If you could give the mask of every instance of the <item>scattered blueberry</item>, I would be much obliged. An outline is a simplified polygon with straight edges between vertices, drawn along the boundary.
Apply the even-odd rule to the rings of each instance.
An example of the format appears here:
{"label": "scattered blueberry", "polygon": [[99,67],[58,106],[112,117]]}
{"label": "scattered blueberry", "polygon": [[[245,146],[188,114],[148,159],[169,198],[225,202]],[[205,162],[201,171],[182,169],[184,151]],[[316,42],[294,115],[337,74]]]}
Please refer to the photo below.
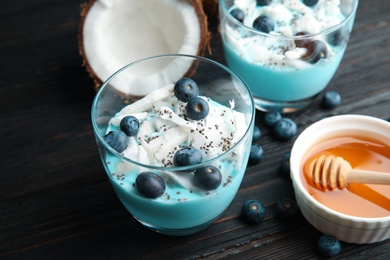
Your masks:
{"label": "scattered blueberry", "polygon": [[302,59],[310,63],[314,64],[318,62],[319,60],[324,59],[328,56],[328,51],[326,46],[325,43],[319,40],[309,41],[310,40],[307,40],[303,41],[307,50],[306,54],[302,56]]}
{"label": "scattered blueberry", "polygon": [[186,147],[178,150],[175,154],[173,158],[173,162],[175,166],[188,166],[195,165],[201,163],[203,158],[201,152],[195,148],[193,147]]}
{"label": "scattered blueberry", "polygon": [[299,212],[299,208],[296,201],[294,199],[288,198],[283,198],[283,199],[276,203],[276,215],[281,218],[285,220],[288,220],[294,218]]}
{"label": "scattered blueberry", "polygon": [[270,111],[266,113],[265,114],[263,120],[265,125],[269,127],[272,127],[275,123],[281,119],[282,119],[282,114],[276,111]]}
{"label": "scattered blueberry", "polygon": [[341,98],[340,94],[336,91],[332,91],[334,90],[330,91],[326,91],[322,98],[321,103],[322,107],[327,109],[331,109],[336,107],[341,104]]}
{"label": "scattered blueberry", "polygon": [[259,127],[255,125],[254,127],[253,134],[252,142],[254,142],[260,139],[261,135],[261,131]]}
{"label": "scattered blueberry", "polygon": [[318,240],[317,245],[318,250],[321,255],[327,257],[331,257],[335,256],[339,254],[341,250],[341,246],[339,240],[338,241],[335,237],[327,235],[324,235]]}
{"label": "scattered blueberry", "polygon": [[254,224],[260,223],[264,218],[265,216],[265,209],[261,202],[260,201],[251,199],[253,200],[249,200],[245,201],[243,205],[242,204],[241,215],[242,217],[247,223]]}
{"label": "scattered blueberry", "polygon": [[274,136],[279,140],[282,141],[286,141],[290,140],[296,135],[297,131],[297,126],[295,122],[289,118],[283,118],[276,122],[272,128]]}
{"label": "scattered blueberry", "polygon": [[283,175],[288,176],[289,176],[290,172],[290,157],[291,153],[290,152],[286,152],[282,157],[280,161],[280,170]]}
{"label": "scattered blueberry", "polygon": [[161,176],[158,175],[152,172],[141,172],[137,177],[135,182],[137,190],[141,193],[144,197],[154,199],[159,197],[163,195],[165,191],[165,183]]}
{"label": "scattered blueberry", "polygon": [[126,148],[129,140],[127,135],[122,131],[118,129],[116,130],[111,131],[104,136],[104,140],[115,150],[120,153],[123,152]]}
{"label": "scattered blueberry", "polygon": [[264,6],[268,5],[273,1],[271,0],[256,0],[256,5],[259,6]]}
{"label": "scattered blueberry", "polygon": [[261,146],[257,144],[252,144],[249,156],[249,163],[252,164],[256,164],[260,162],[263,156],[263,150]]}
{"label": "scattered blueberry", "polygon": [[186,106],[186,108],[187,116],[191,119],[196,120],[200,120],[206,118],[209,112],[209,107],[207,101],[200,97],[192,97],[188,102]]}
{"label": "scattered blueberry", "polygon": [[342,28],[338,30],[332,33],[331,33],[327,36],[327,40],[331,45],[335,46],[339,46],[347,42],[347,41],[349,37],[349,33],[347,29],[343,28]]}
{"label": "scattered blueberry", "polygon": [[134,136],[138,134],[140,124],[137,118],[133,116],[125,116],[120,122],[120,129],[128,136]]}
{"label": "scattered blueberry", "polygon": [[188,102],[190,98],[195,97],[199,95],[199,89],[197,83],[193,80],[189,78],[183,78],[181,79],[175,83],[174,88],[174,93],[177,98],[181,101],[186,102]]}
{"label": "scattered blueberry", "polygon": [[269,32],[274,30],[274,22],[270,17],[263,15],[262,15],[258,17],[253,21],[252,27],[257,30],[262,32],[269,33]]}
{"label": "scattered blueberry", "polygon": [[303,2],[305,5],[310,7],[315,5],[316,3],[317,5],[318,0],[303,0]]}
{"label": "scattered blueberry", "polygon": [[243,11],[240,9],[236,8],[232,10],[231,9],[230,13],[233,17],[242,23],[244,21],[245,15]]}
{"label": "scattered blueberry", "polygon": [[194,174],[194,178],[198,185],[205,190],[214,190],[218,188],[222,181],[222,175],[219,169],[211,165],[209,166],[202,167],[197,169]]}

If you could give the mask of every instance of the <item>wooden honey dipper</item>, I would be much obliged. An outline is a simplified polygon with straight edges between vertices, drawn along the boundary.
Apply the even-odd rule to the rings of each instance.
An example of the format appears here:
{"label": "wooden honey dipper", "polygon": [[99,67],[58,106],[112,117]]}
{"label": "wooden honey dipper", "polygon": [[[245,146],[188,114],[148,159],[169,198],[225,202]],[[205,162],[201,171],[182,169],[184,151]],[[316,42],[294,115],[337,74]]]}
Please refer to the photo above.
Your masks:
{"label": "wooden honey dipper", "polygon": [[341,157],[337,157],[332,155],[323,155],[309,160],[305,166],[305,171],[308,176],[318,188],[332,190],[338,188],[343,189],[351,183],[380,184],[390,184],[390,173],[362,170],[353,169],[349,163]]}

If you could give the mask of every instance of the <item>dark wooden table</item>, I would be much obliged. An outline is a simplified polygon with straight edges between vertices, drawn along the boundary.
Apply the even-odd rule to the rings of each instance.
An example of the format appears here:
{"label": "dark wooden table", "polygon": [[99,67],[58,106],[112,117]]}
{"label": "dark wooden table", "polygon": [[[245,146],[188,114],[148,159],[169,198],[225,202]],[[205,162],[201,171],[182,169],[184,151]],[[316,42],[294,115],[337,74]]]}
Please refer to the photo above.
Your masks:
{"label": "dark wooden table", "polygon": [[[0,152],[0,258],[11,259],[86,259],[189,258],[292,259],[315,258],[319,256],[315,246],[321,234],[308,224],[302,216],[293,221],[282,221],[274,217],[276,202],[285,197],[293,197],[293,190],[289,178],[281,174],[278,167],[281,156],[292,148],[293,141],[280,143],[273,139],[268,130],[261,122],[262,113],[257,113],[257,123],[262,130],[262,137],[258,142],[264,149],[264,157],[261,163],[248,168],[240,189],[232,204],[214,225],[200,233],[186,237],[168,237],[151,232],[136,222],[120,203],[109,184],[97,151],[90,120],[90,107],[94,96],[93,83],[81,65],[81,59],[78,52],[77,38],[81,0],[18,0],[0,2]],[[329,88],[339,91],[343,99],[342,105],[333,110],[324,110],[319,107],[319,99],[301,113],[287,115],[298,122],[299,133],[310,124],[326,116],[351,113],[368,115],[385,119],[390,118],[390,1],[374,0],[370,1],[362,0],[359,7],[353,32],[344,58]],[[390,240],[368,245],[358,245],[342,243],[342,252],[337,258],[370,259],[387,259],[390,253]],[[267,212],[264,222],[258,225],[250,226],[242,222],[239,217],[241,204],[247,199],[259,199],[266,206]],[[215,18],[211,18],[210,27],[213,33],[211,58],[225,64]]]}

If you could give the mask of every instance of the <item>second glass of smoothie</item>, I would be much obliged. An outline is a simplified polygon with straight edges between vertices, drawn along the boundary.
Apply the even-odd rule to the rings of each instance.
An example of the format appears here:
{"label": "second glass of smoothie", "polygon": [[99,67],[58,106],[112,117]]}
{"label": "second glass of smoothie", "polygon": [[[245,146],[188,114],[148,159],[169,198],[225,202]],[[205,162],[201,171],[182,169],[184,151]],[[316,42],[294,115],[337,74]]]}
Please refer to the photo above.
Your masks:
{"label": "second glass of smoothie", "polygon": [[229,67],[240,75],[248,85],[254,96],[257,109],[264,111],[294,112],[303,108],[312,102],[314,98],[324,90],[334,75],[344,55],[353,25],[358,4],[358,0],[324,0],[312,1],[290,0],[220,0],[220,26],[225,56]]}

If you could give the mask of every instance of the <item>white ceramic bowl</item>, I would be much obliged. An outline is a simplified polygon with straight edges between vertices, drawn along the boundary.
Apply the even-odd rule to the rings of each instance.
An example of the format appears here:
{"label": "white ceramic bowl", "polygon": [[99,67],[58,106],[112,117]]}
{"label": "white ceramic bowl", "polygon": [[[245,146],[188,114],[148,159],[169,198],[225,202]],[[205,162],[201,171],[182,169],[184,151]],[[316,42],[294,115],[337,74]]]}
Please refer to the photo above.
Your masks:
{"label": "white ceramic bowl", "polygon": [[340,213],[325,206],[313,198],[304,187],[301,180],[301,174],[304,162],[302,160],[308,150],[320,140],[347,134],[366,136],[379,140],[383,143],[390,146],[390,123],[384,120],[368,116],[358,115],[341,115],[327,118],[319,121],[311,125],[300,134],[293,146],[290,159],[291,177],[293,183],[296,199],[303,215],[308,221],[312,225],[317,229],[325,234],[331,235],[342,241],[360,244],[378,242],[390,238],[390,216],[374,218],[357,217]]}

